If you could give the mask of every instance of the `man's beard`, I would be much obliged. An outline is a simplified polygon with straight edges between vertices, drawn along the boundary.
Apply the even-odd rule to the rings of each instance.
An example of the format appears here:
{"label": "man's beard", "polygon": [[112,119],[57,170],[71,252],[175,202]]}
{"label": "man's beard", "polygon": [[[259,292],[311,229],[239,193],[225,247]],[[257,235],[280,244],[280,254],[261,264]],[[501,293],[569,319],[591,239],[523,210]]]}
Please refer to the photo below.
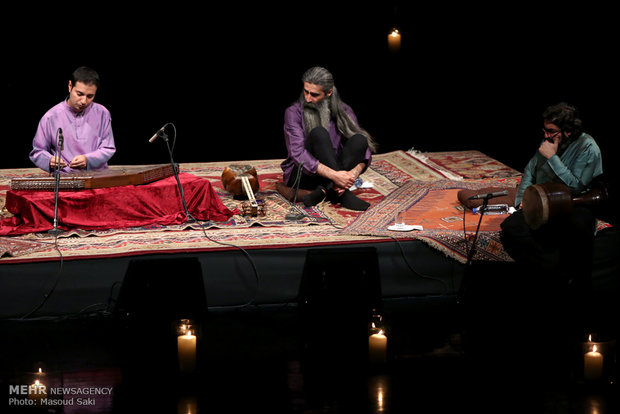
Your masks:
{"label": "man's beard", "polygon": [[324,127],[328,132],[330,128],[331,113],[328,98],[326,98],[317,103],[311,103],[303,102],[305,129],[306,134],[308,134],[315,128],[320,126]]}
{"label": "man's beard", "polygon": [[572,133],[569,137],[565,135],[561,141],[560,140],[556,154],[560,157],[568,147],[575,139],[575,138]]}

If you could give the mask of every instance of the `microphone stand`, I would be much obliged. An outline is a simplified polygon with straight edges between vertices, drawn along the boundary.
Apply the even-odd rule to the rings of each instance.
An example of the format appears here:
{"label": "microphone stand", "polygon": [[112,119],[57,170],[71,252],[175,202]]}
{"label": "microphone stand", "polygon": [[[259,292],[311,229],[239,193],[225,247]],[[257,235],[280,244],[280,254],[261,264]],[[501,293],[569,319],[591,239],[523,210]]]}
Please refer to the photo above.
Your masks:
{"label": "microphone stand", "polygon": [[[184,193],[178,174],[178,165],[174,162],[168,136],[163,129],[159,131],[158,130],[157,135],[161,137],[166,143],[170,158],[170,160],[175,178],[180,192],[182,204],[187,218],[187,223],[192,223],[197,221],[190,213],[186,204]],[[176,130],[175,135],[176,137]]]}
{"label": "microphone stand", "polygon": [[301,176],[302,172],[303,162],[301,162],[298,167],[295,182],[295,190],[294,199],[292,203],[290,212],[285,215],[285,220],[299,220],[304,217],[304,213],[297,214],[293,211],[297,209],[296,205],[298,192],[300,184]]}
{"label": "microphone stand", "polygon": [[476,244],[477,240],[482,219],[488,205],[489,199],[493,197],[490,195],[483,198],[483,202],[481,207],[478,211],[480,212],[480,217],[477,226],[475,234],[473,240],[471,249],[469,250],[467,260],[465,266],[463,278],[458,294],[457,303],[463,303],[464,299],[468,282],[468,276],[473,258],[476,252]]}
{"label": "microphone stand", "polygon": [[48,231],[48,234],[53,234],[51,235],[57,236],[63,232],[62,230],[58,229],[58,204],[60,181],[60,162],[61,158],[62,144],[59,146],[57,141],[57,147],[58,151],[55,156],[57,160],[54,172],[55,179],[54,202],[54,209],[53,228]]}

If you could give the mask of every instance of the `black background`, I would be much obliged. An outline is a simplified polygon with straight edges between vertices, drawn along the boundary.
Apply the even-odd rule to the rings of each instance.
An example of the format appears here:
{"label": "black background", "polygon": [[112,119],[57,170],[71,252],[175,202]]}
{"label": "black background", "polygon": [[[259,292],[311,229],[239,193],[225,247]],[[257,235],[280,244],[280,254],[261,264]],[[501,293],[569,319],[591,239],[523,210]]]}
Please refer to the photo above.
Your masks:
{"label": "black background", "polygon": [[[2,95],[4,103],[2,168],[33,167],[28,157],[37,124],[44,112],[67,96],[67,82],[72,71],[81,64],[96,68],[102,80],[96,99],[111,111],[117,151],[110,165],[168,162],[168,154],[161,140],[149,145],[148,140],[164,123],[173,122],[178,132],[174,156],[177,163],[285,158],[286,154],[282,130],[284,109],[300,96],[302,72],[314,65],[326,66],[333,74],[342,99],[353,107],[361,123],[380,143],[379,153],[395,150],[445,151],[477,149],[521,171],[540,141],[541,113],[546,106],[564,100],[580,107],[586,128],[604,150],[606,174],[616,173],[614,154],[618,113],[618,31],[611,8],[560,4],[554,7],[510,6],[420,6],[417,2],[390,1],[358,4],[351,2],[312,2],[283,6],[239,2],[189,5],[180,4],[146,5],[137,10],[85,5],[21,11],[4,17]],[[403,36],[401,53],[392,55],[387,47],[387,35],[393,26],[398,26]]]}

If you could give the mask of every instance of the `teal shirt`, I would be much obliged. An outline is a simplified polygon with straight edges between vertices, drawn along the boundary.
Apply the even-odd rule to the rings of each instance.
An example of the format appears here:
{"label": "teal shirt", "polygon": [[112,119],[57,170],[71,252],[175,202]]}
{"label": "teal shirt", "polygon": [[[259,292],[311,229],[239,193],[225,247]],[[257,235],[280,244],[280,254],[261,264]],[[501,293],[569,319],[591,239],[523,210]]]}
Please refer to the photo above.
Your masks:
{"label": "teal shirt", "polygon": [[582,133],[575,141],[571,143],[561,155],[554,155],[548,160],[537,151],[525,168],[521,182],[518,187],[515,200],[515,206],[519,206],[526,188],[533,184],[541,184],[547,182],[561,182],[567,185],[573,194],[587,191],[592,179],[603,173],[601,152],[594,139],[586,133]]}

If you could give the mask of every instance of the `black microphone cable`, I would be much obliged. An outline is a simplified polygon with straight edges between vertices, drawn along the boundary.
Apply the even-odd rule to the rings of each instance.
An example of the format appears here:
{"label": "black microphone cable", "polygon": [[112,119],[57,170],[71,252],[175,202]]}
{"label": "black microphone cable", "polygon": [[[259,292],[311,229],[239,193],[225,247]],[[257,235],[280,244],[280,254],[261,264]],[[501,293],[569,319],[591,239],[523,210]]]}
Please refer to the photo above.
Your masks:
{"label": "black microphone cable", "polygon": [[[255,301],[257,297],[260,285],[260,276],[258,270],[254,261],[248,252],[240,246],[230,243],[223,242],[212,238],[207,234],[206,229],[203,223],[191,216],[188,209],[187,209],[181,184],[177,174],[174,175],[181,191],[182,202],[188,217],[192,219],[191,223],[197,223],[206,239],[214,243],[235,248],[241,251],[251,265],[254,275],[256,283],[254,297],[244,304],[236,306],[243,308],[252,305],[256,305]],[[175,123],[166,123],[158,133],[158,134],[164,130],[167,126],[171,126],[174,132],[172,146],[168,147],[171,160],[172,162],[172,154],[176,143],[177,133]],[[178,166],[174,165],[172,166],[176,173],[177,167]],[[168,145],[168,139],[162,136]]]}

